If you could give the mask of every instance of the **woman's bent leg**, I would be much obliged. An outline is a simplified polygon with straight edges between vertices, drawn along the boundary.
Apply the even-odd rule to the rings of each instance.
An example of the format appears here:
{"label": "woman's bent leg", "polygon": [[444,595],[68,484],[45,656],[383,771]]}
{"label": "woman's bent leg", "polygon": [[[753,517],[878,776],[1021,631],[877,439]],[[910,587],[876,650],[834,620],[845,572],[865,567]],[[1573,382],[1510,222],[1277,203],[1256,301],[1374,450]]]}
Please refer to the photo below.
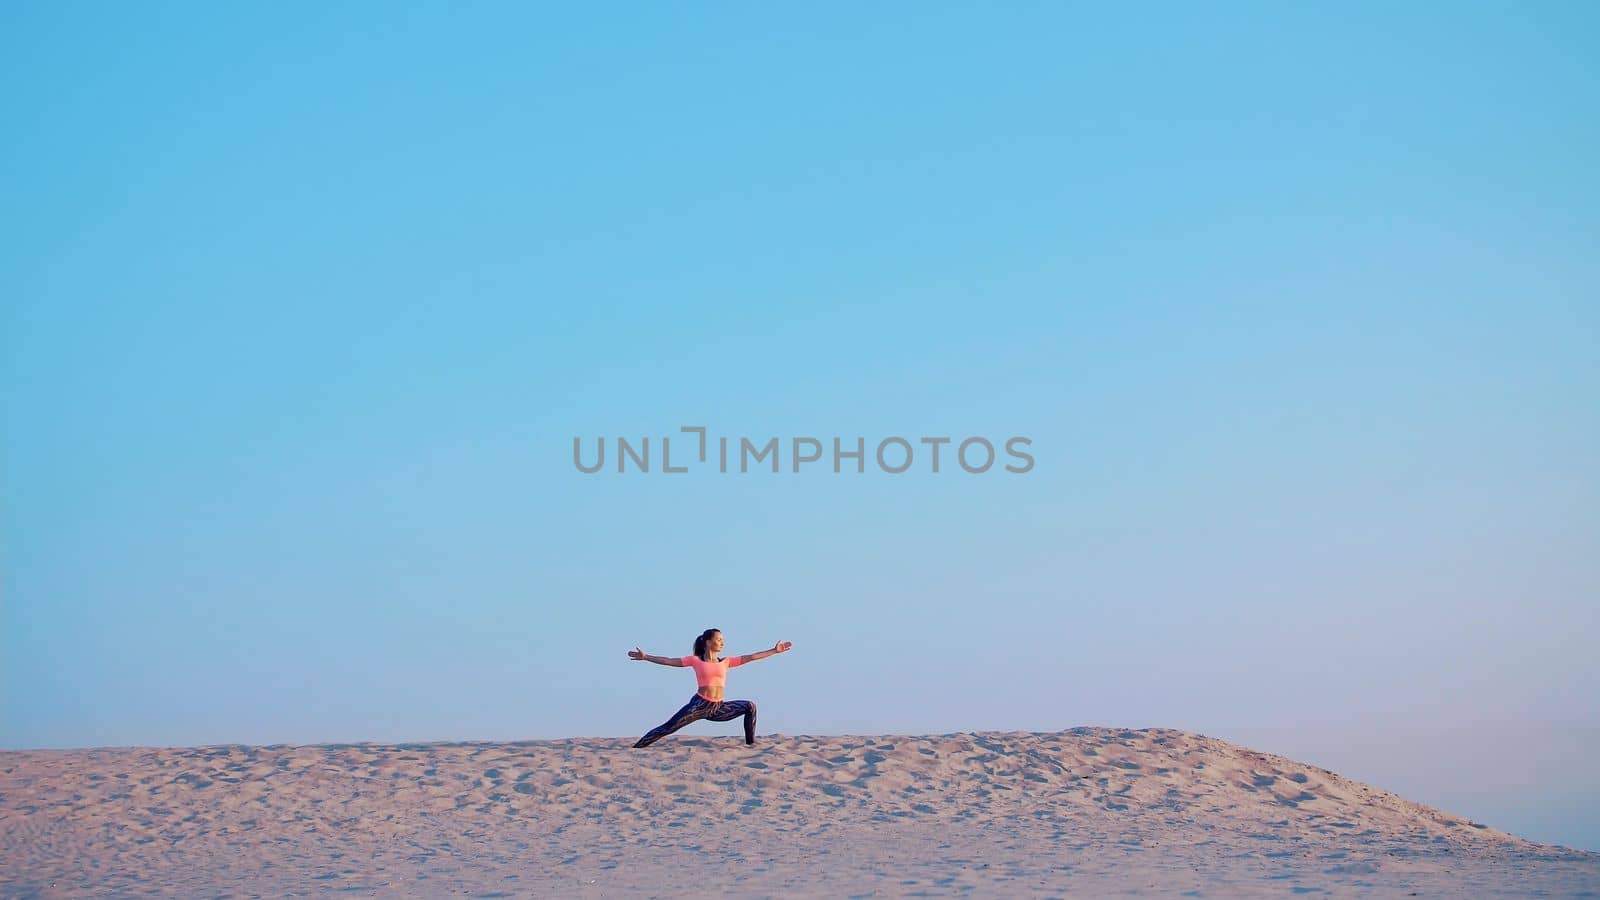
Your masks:
{"label": "woman's bent leg", "polygon": [[715,711],[710,712],[706,717],[713,721],[724,722],[743,716],[744,721],[745,744],[754,744],[755,730],[757,715],[757,707],[753,701],[743,700],[733,700],[720,703]]}
{"label": "woman's bent leg", "polygon": [[668,720],[639,739],[634,748],[648,747],[661,738],[707,716],[712,704],[696,695]]}

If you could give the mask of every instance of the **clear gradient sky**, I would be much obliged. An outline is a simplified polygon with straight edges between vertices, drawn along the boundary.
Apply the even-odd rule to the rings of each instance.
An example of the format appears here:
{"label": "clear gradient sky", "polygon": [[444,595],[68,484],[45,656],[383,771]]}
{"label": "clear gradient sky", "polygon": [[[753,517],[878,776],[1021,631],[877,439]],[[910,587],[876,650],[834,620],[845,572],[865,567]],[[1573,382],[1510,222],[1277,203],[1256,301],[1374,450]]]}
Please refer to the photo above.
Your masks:
{"label": "clear gradient sky", "polygon": [[[731,692],[760,700],[764,730],[795,733],[1051,730],[1083,724],[1182,727],[1288,753],[1531,836],[1600,849],[1600,777],[1584,760],[1600,737],[1600,67],[1600,14],[1592,3],[1474,4],[1021,5],[538,7],[531,4],[34,4],[0,11],[0,368],[0,747],[515,738],[640,734],[693,691],[689,675],[625,660],[629,648],[677,656],[714,624],[738,653],[792,639],[794,653],[735,672]],[[697,423],[727,435],[1032,437],[1030,474],[579,475],[571,438],[658,436]]]}

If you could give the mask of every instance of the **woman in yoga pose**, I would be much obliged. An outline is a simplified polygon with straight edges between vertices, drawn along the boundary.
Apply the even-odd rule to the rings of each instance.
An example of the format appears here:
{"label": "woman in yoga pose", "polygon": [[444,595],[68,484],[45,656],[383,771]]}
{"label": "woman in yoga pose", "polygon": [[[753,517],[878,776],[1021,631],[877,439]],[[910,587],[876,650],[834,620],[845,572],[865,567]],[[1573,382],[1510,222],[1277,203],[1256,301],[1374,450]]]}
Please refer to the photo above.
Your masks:
{"label": "woman in yoga pose", "polygon": [[637,647],[628,653],[630,659],[675,667],[692,667],[695,672],[699,690],[684,706],[666,722],[646,734],[633,747],[643,748],[697,720],[704,719],[720,722],[730,721],[742,715],[746,744],[754,744],[757,709],[754,703],[747,700],[723,700],[727,669],[788,651],[793,644],[782,640],[770,649],[731,658],[719,658],[717,654],[723,649],[724,643],[720,630],[712,628],[705,631],[694,640],[694,655],[682,657],[660,657],[647,654]]}

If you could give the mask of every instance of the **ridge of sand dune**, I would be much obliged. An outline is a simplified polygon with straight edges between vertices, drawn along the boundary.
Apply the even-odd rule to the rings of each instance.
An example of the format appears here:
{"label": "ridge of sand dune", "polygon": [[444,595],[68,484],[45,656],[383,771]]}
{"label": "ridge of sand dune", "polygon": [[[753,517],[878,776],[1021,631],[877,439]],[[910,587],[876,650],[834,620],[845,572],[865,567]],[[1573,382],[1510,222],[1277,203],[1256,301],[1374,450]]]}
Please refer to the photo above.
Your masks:
{"label": "ridge of sand dune", "polygon": [[1081,728],[1059,733],[982,733],[933,736],[776,736],[747,748],[737,738],[678,735],[638,752],[621,738],[510,742],[14,751],[0,753],[0,886],[7,893],[361,893],[392,894],[688,893],[713,889],[749,894],[1053,893],[1192,890],[1228,896],[1349,889],[1485,894],[1600,891],[1600,856],[1523,840],[1320,769],[1204,736],[1164,729]]}

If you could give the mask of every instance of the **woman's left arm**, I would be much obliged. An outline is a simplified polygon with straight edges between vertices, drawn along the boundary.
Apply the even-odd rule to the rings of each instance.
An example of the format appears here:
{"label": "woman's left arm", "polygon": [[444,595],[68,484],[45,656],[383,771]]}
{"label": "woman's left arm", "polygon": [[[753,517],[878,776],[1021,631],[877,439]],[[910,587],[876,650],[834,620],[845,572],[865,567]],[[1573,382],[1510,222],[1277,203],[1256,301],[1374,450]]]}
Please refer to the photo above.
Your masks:
{"label": "woman's left arm", "polygon": [[783,641],[779,641],[770,649],[748,654],[738,657],[739,663],[742,664],[767,658],[790,650],[793,646],[792,642]]}

